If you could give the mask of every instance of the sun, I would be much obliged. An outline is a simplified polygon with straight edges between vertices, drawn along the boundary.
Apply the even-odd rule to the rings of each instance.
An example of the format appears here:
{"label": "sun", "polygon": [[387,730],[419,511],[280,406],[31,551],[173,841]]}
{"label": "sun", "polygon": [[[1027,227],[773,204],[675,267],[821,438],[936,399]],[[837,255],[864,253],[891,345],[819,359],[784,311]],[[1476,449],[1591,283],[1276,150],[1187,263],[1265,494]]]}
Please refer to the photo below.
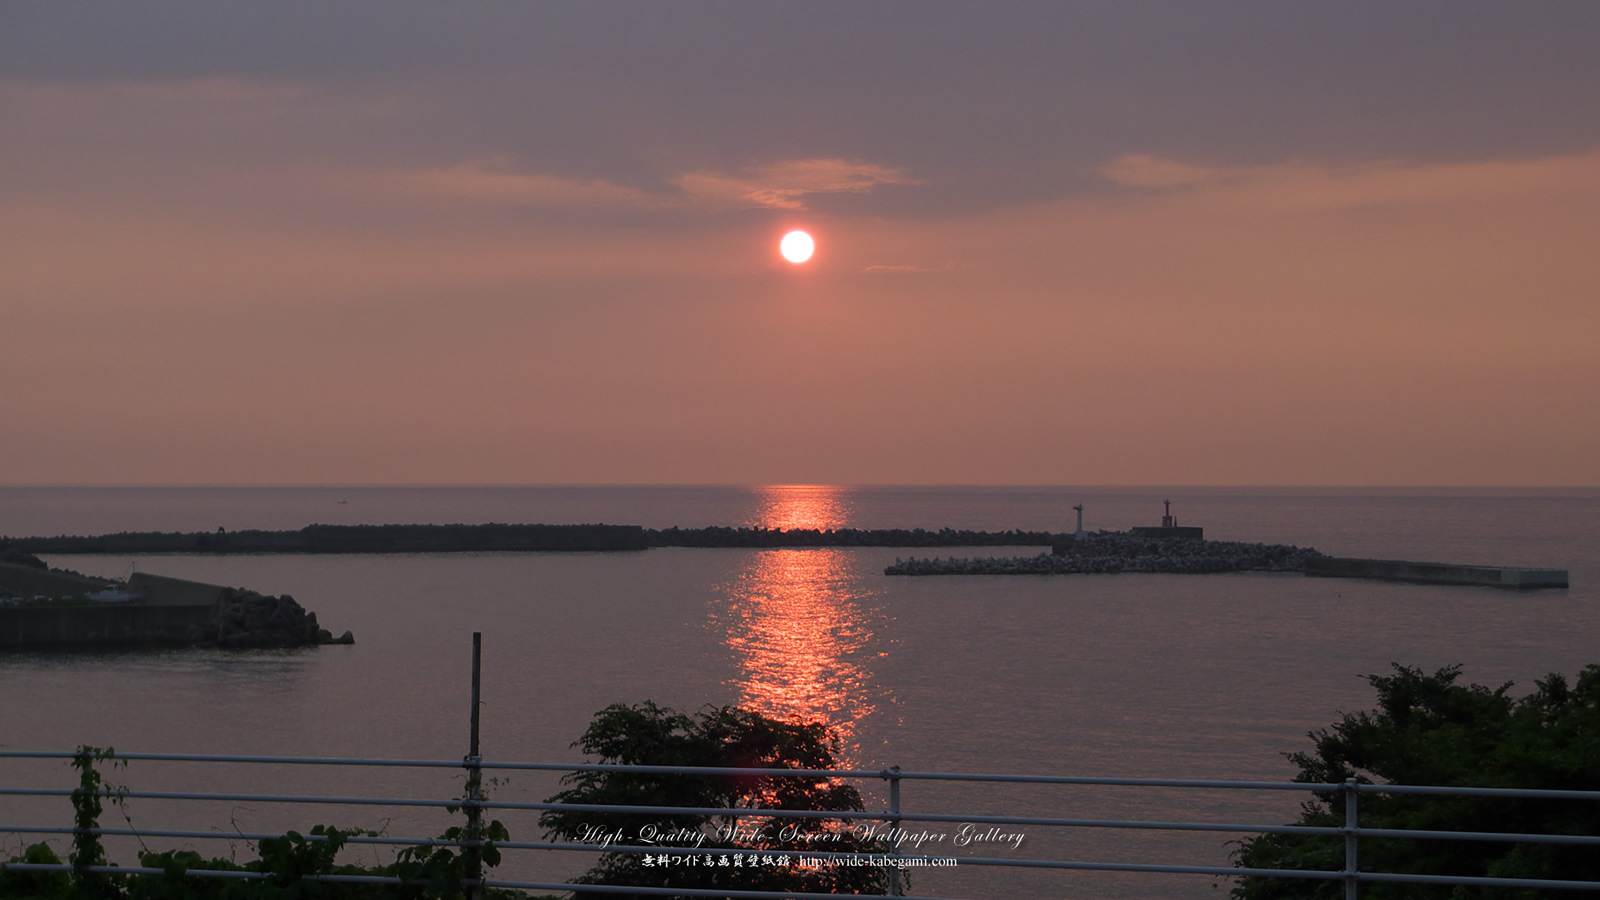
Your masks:
{"label": "sun", "polygon": [[779,249],[784,258],[790,262],[797,264],[807,262],[812,256],[815,249],[815,243],[813,239],[805,230],[793,230],[784,235],[780,242]]}

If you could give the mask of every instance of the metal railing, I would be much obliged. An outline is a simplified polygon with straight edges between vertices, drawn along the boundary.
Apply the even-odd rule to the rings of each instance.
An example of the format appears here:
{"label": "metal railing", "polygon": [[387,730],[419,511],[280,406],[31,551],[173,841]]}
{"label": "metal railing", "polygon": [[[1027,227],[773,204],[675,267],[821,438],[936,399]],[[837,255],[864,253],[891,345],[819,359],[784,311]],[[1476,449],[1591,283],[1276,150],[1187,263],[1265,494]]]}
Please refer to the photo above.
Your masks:
{"label": "metal railing", "polygon": [[[1351,780],[1340,784],[915,772],[898,770],[818,770],[619,765],[491,761],[475,755],[456,761],[433,760],[144,753],[118,753],[113,760],[250,765],[438,769],[465,771],[468,786],[463,799],[118,789],[101,788],[107,798],[462,810],[474,828],[485,810],[570,811],[619,814],[829,820],[852,824],[887,842],[885,853],[755,850],[724,846],[675,846],[573,841],[494,841],[497,850],[638,854],[670,858],[685,866],[703,859],[769,858],[772,865],[882,865],[901,869],[925,866],[963,866],[1045,870],[1186,874],[1231,878],[1254,876],[1343,882],[1346,897],[1356,897],[1361,883],[1384,882],[1600,891],[1600,882],[1362,871],[1361,840],[1391,838],[1600,846],[1600,836],[1364,828],[1360,823],[1360,797],[1380,794],[1561,800],[1585,803],[1600,801],[1600,792],[1364,784]],[[902,786],[907,782],[1089,786],[1247,792],[1315,792],[1341,798],[1346,818],[1342,828],[1229,822],[955,814],[909,811],[902,806]],[[1001,827],[1310,835],[1343,839],[1343,868],[1335,870],[1265,869],[1220,866],[904,853],[904,844],[919,852],[928,825],[950,829]],[[486,799],[480,787],[483,773],[496,771],[601,772],[773,778],[846,779],[886,787],[887,806],[877,811],[829,811],[526,802]],[[64,826],[0,821],[0,834],[128,836],[190,840],[262,840],[281,837],[281,833]],[[739,898],[826,897],[819,893],[583,885],[583,892]],[[391,847],[455,847],[470,859],[490,842],[463,837],[452,839],[361,834],[347,838],[349,844]],[[475,868],[463,883],[469,886],[552,891],[574,890],[569,882],[495,879]],[[0,760],[27,759],[85,761],[87,752],[80,751],[0,751]],[[75,797],[74,789],[0,786],[0,797]],[[82,868],[78,871],[137,876],[165,874],[161,868],[107,865]],[[393,876],[324,874],[308,877],[325,881],[398,884],[403,880]],[[72,872],[69,864],[13,863],[0,865],[0,871]],[[231,870],[189,870],[193,877],[266,878],[269,874]],[[899,896],[899,878],[889,877],[890,893],[870,896]]]}

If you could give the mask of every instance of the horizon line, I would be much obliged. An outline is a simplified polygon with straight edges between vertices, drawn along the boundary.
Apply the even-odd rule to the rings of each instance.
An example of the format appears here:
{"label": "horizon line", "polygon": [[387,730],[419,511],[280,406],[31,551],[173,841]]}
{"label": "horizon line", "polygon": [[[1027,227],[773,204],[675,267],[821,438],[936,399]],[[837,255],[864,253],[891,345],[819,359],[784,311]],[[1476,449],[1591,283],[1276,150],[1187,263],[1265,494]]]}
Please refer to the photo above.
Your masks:
{"label": "horizon line", "polygon": [[780,487],[823,487],[843,489],[915,488],[920,489],[958,488],[1075,489],[1196,489],[1269,490],[1302,489],[1333,490],[1396,489],[1442,490],[1600,490],[1600,484],[1501,483],[1485,484],[1416,483],[1093,483],[955,482],[771,482],[233,482],[164,483],[160,482],[111,483],[107,482],[0,483],[0,490],[37,489],[338,489],[350,490],[405,489],[650,488],[722,488],[745,489]]}

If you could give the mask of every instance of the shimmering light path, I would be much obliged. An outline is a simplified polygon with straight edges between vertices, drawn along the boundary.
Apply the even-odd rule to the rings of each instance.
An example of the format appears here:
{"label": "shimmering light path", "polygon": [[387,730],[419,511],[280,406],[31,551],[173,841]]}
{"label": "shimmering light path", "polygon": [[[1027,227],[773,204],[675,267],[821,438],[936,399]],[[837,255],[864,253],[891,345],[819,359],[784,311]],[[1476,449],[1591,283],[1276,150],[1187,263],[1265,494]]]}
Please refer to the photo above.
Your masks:
{"label": "shimmering light path", "polygon": [[[725,589],[727,600],[713,611],[713,627],[726,629],[726,642],[735,655],[740,675],[729,682],[741,692],[741,704],[776,718],[825,723],[841,736],[847,761],[858,750],[857,725],[876,709],[872,672],[866,665],[873,634],[868,623],[871,613],[862,605],[870,596],[852,553],[834,549],[786,549],[761,552]],[[808,485],[763,487],[763,506],[754,524],[781,529],[846,527],[851,523],[846,489]]]}

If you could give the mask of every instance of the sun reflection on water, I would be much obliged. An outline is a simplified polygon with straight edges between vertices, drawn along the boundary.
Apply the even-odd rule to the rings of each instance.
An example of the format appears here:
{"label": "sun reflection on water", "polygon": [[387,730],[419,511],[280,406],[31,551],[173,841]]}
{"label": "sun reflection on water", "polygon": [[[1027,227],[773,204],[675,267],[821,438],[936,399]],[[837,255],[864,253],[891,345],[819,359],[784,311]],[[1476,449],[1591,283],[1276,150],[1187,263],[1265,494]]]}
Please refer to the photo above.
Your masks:
{"label": "sun reflection on water", "polygon": [[792,530],[799,529],[814,529],[821,530],[848,527],[852,509],[848,496],[850,489],[829,485],[771,485],[757,489],[761,496],[761,506],[750,525],[774,529]]}
{"label": "sun reflection on water", "polygon": [[[854,766],[859,749],[858,725],[875,710],[872,672],[866,667],[867,648],[874,638],[863,603],[871,597],[852,552],[830,548],[766,550],[754,554],[750,564],[726,587],[727,599],[712,616],[727,631],[727,642],[740,668],[740,675],[729,682],[740,690],[742,705],[772,717],[795,721],[822,722],[838,734],[844,745],[839,763]],[[803,485],[762,487],[762,507],[754,524],[787,530],[841,528],[850,525],[847,488]]]}

